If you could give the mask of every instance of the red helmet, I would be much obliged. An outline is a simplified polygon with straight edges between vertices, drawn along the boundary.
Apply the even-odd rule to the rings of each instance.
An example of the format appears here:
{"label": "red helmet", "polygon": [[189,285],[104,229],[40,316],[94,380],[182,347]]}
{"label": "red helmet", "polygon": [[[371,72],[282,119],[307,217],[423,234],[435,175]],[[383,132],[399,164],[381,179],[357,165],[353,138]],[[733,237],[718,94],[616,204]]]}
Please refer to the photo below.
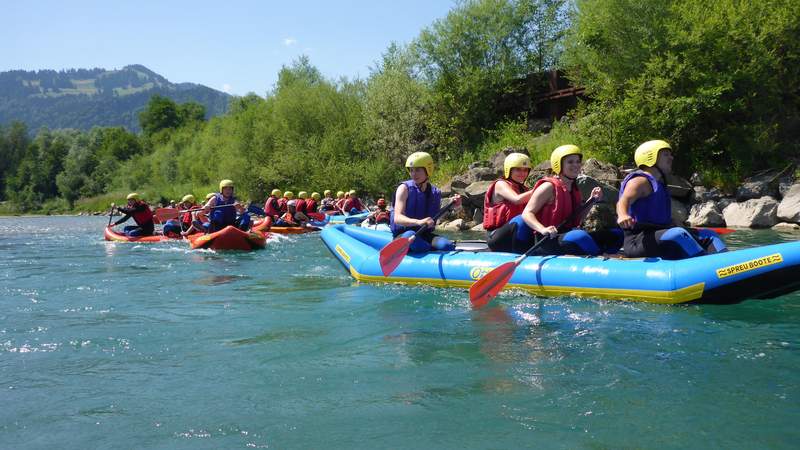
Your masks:
{"label": "red helmet", "polygon": [[382,207],[386,206],[386,200],[382,198],[381,198],[377,200],[377,206]]}

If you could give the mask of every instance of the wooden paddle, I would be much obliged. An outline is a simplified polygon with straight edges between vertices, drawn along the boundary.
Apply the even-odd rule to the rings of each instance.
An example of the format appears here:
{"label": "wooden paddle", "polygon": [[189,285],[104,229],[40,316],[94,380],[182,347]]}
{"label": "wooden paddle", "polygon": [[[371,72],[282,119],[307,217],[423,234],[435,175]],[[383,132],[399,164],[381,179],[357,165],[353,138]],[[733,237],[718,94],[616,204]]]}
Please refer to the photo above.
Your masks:
{"label": "wooden paddle", "polygon": [[[380,264],[383,275],[387,277],[396,269],[408,252],[411,244],[416,237],[429,228],[423,225],[412,237],[398,237],[385,246],[380,250],[379,259]],[[455,204],[455,201],[451,201],[438,211],[433,218],[434,223]]]}
{"label": "wooden paddle", "polygon": [[[501,291],[509,281],[517,267],[529,256],[545,242],[552,237],[544,237],[518,258],[500,265],[489,272],[485,276],[473,283],[469,290],[471,304],[474,309],[479,309],[483,307]],[[595,199],[590,197],[585,203],[575,210],[561,223],[555,228],[559,229],[572,220],[578,215],[595,203]]]}

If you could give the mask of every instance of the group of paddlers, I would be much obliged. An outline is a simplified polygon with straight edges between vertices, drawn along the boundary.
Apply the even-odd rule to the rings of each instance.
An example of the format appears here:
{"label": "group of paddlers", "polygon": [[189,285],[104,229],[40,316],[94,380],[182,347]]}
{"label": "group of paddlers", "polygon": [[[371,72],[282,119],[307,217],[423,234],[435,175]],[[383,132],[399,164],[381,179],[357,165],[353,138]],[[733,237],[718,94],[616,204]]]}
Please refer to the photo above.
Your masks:
{"label": "group of paddlers", "polygon": [[[494,251],[524,253],[533,246],[539,255],[594,255],[623,253],[627,257],[660,257],[678,259],[726,250],[724,244],[714,233],[701,235],[695,230],[673,224],[670,197],[666,184],[666,175],[672,172],[673,154],[671,146],[662,139],[642,143],[635,151],[634,160],[638,168],[623,179],[616,207],[618,228],[587,232],[580,228],[593,202],[602,201],[603,192],[598,186],[590,192],[590,201],[584,202],[576,182],[582,167],[582,152],[576,145],[563,145],[554,149],[550,157],[551,174],[538,180],[531,189],[526,184],[532,165],[529,156],[519,153],[509,154],[504,160],[503,175],[490,186],[485,195],[483,225],[488,233],[488,247]],[[296,199],[293,192],[273,189],[263,208],[246,207],[235,199],[233,181],[223,180],[217,193],[209,193],[204,204],[199,206],[192,195],[186,195],[177,206],[182,212],[177,220],[165,223],[164,234],[184,235],[196,232],[214,232],[230,225],[247,230],[251,224],[250,211],[271,218],[274,226],[307,226],[315,221],[323,221],[327,214],[353,215],[367,211],[355,190],[323,193],[300,191]],[[442,194],[429,180],[435,168],[433,158],[426,152],[415,152],[408,157],[405,165],[411,178],[398,185],[394,197],[393,210],[388,210],[386,199],[378,198],[375,210],[368,217],[371,223],[387,223],[395,237],[418,235],[412,242],[410,252],[455,249],[453,240],[434,234],[435,220],[440,214]],[[125,227],[125,233],[132,236],[154,234],[153,212],[137,193],[128,194],[128,205],[118,210],[126,215],[115,224],[134,218],[136,225]],[[460,206],[461,198],[456,194],[448,206]]]}

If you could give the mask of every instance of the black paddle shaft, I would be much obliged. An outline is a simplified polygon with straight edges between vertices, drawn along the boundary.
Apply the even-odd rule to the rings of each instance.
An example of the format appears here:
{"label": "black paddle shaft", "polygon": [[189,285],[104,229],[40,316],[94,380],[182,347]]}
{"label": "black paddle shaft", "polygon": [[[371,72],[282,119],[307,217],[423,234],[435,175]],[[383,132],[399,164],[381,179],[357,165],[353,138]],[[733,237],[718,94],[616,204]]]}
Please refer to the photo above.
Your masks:
{"label": "black paddle shaft", "polygon": [[[455,204],[455,200],[451,200],[432,217],[434,223],[446,212]],[[415,237],[419,235],[424,231],[428,229],[428,226],[421,226],[419,230],[416,231],[414,235]]]}
{"label": "black paddle shaft", "polygon": [[[587,201],[578,208],[573,211],[569,216],[556,227],[558,229],[562,228],[565,225],[572,220],[589,207],[590,207],[597,201],[591,196]],[[545,242],[549,238],[543,238],[524,253],[524,257],[528,257]]]}

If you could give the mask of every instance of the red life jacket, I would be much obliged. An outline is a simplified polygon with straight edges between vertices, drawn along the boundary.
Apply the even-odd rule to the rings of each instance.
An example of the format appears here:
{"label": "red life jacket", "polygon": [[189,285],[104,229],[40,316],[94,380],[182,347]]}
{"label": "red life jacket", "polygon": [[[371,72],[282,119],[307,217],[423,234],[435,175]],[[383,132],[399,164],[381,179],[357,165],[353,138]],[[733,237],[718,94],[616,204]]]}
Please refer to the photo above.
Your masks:
{"label": "red life jacket", "polygon": [[340,199],[336,201],[335,204],[336,209],[341,210],[342,210],[346,201],[346,199]]}
{"label": "red life jacket", "polygon": [[503,181],[508,182],[516,194],[520,194],[527,190],[525,186],[507,179],[502,178],[495,181],[488,189],[485,195],[484,202],[484,206],[483,225],[485,230],[490,231],[501,227],[507,223],[514,217],[522,213],[527,203],[514,204],[505,199],[501,202],[497,204],[492,204],[492,200],[497,183]]}
{"label": "red life jacket", "polygon": [[317,201],[312,198],[305,200],[306,208],[306,214],[311,213],[316,213],[317,211]]}
{"label": "red life jacket", "polygon": [[357,199],[347,199],[344,204],[343,207],[344,211],[348,213],[354,208],[360,211],[362,211],[365,209],[359,199],[355,198]]}
{"label": "red life jacket", "polygon": [[380,210],[375,212],[373,217],[374,219],[374,223],[378,224],[382,223],[386,223],[386,224],[390,223],[390,212],[385,210]]}
{"label": "red life jacket", "polygon": [[279,200],[274,196],[270,196],[266,201],[264,207],[265,214],[270,217],[280,215]]}
{"label": "red life jacket", "polygon": [[136,201],[132,209],[136,209],[143,205],[145,207],[140,210],[133,212],[131,216],[137,224],[137,225],[141,226],[153,223],[153,213],[149,206],[146,202],[142,201]]}
{"label": "red life jacket", "polygon": [[[183,214],[182,214],[180,219],[181,223],[186,224],[190,224],[192,221],[192,214],[191,212],[187,212]],[[181,206],[181,209],[193,209],[199,206],[193,203],[186,207]]]}
{"label": "red life jacket", "polygon": [[303,199],[297,199],[296,202],[296,211],[305,214],[307,209],[307,203],[306,205],[307,200]]}
{"label": "red life jacket", "polygon": [[282,215],[280,219],[287,223],[291,226],[299,226],[299,224],[295,219],[293,215],[289,212],[286,212],[286,213]]}
{"label": "red life jacket", "polygon": [[[538,181],[534,187],[534,189],[538,188],[542,183],[548,182],[552,184],[554,188],[554,201],[550,204],[544,205],[535,215],[541,224],[545,226],[558,226],[572,214],[573,210],[581,205],[582,201],[582,197],[577,186],[573,183],[572,190],[568,191],[565,185],[559,178],[553,177],[546,177]],[[580,217],[575,217],[563,226],[569,229],[580,226]]]}
{"label": "red life jacket", "polygon": [[278,208],[281,213],[284,213],[288,211],[287,202],[289,201],[285,198],[281,198],[277,200],[277,202]]}

